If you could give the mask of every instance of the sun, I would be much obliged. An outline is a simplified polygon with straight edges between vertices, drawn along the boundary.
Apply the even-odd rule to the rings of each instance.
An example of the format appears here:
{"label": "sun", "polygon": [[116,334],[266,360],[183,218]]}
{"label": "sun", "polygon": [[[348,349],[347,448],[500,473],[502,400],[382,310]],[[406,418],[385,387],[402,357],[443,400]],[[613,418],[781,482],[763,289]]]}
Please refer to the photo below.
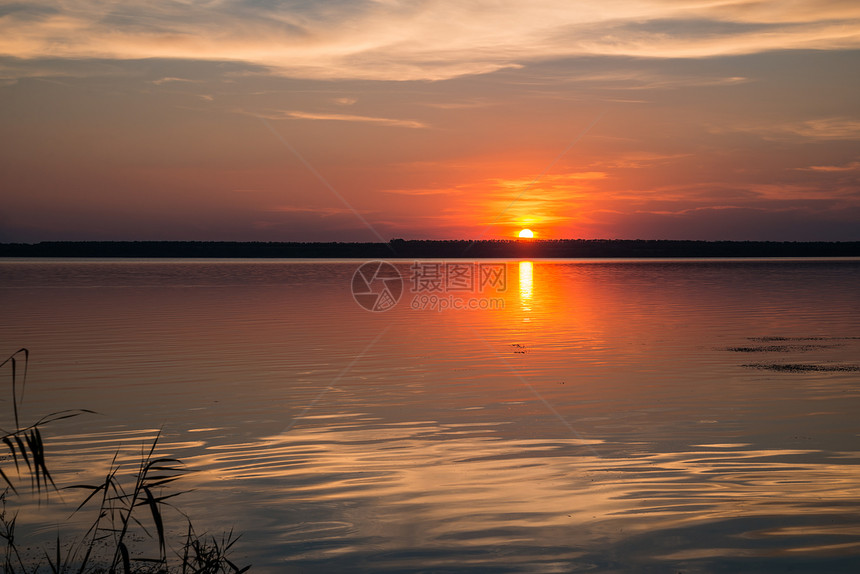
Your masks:
{"label": "sun", "polygon": [[534,234],[531,230],[526,228],[521,230],[518,235],[521,238],[533,238]]}

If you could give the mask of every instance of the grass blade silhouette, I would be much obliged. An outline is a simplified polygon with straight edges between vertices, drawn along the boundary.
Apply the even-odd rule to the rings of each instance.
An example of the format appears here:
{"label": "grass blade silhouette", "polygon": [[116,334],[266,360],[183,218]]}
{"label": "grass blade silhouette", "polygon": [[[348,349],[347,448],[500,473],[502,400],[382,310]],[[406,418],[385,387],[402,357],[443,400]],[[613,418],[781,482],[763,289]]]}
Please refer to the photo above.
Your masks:
{"label": "grass blade silhouette", "polygon": [[[179,459],[155,455],[161,436],[160,430],[150,445],[141,447],[139,462],[129,481],[121,477],[120,448],[115,452],[102,481],[96,484],[75,484],[59,488],[48,464],[42,426],[93,411],[67,409],[48,414],[29,426],[21,425],[21,403],[30,351],[24,348],[11,355],[0,364],[10,369],[15,429],[8,431],[0,429],[0,450],[5,449],[9,454],[5,461],[0,461],[0,481],[7,487],[0,495],[0,537],[7,542],[1,567],[5,574],[34,574],[47,566],[48,570],[59,574],[134,573],[163,574],[176,571],[176,565],[186,574],[214,574],[246,572],[250,567],[238,568],[227,556],[236,540],[232,530],[219,541],[196,535],[188,517],[172,504],[171,499],[186,491],[165,492],[164,488],[191,472]],[[24,479],[25,472],[33,492],[39,495],[40,506],[42,492],[76,490],[84,492],[83,498],[68,518],[91,507],[96,514],[81,538],[66,539],[64,551],[59,531],[54,549],[44,548],[40,554],[44,556],[35,563],[28,557],[26,562],[19,552],[15,536],[16,514],[7,516],[5,503],[7,493],[19,494],[16,483]],[[169,546],[165,515],[166,507],[173,508],[188,520],[188,533],[182,544],[181,555]],[[129,543],[142,541],[140,533],[157,543],[157,557],[132,558]],[[168,562],[168,549],[181,559],[181,564],[173,565]],[[15,469],[16,480],[7,471],[13,464]],[[140,507],[147,507],[148,511],[141,516]]]}

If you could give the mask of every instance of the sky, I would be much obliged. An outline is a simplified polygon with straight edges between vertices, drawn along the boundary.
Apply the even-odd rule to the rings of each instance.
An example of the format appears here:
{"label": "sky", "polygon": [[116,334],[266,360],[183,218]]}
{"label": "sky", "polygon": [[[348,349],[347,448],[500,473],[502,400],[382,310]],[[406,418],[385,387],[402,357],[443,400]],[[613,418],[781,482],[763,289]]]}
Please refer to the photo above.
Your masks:
{"label": "sky", "polygon": [[26,1],[0,3],[0,243],[66,240],[371,241],[405,239],[511,239],[525,226],[543,239],[580,238],[747,240],[860,240],[860,3],[855,0],[600,0],[394,0]]}

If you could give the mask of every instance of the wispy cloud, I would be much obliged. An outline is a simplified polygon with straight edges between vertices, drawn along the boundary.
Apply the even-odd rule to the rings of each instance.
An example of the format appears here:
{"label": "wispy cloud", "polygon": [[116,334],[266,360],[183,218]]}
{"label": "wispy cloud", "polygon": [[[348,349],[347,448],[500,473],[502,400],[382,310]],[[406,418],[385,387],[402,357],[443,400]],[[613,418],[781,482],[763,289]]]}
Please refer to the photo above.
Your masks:
{"label": "wispy cloud", "polygon": [[193,83],[193,80],[183,78],[175,77],[164,77],[150,82],[156,85],[160,85],[168,83]]}
{"label": "wispy cloud", "polygon": [[393,127],[417,129],[429,128],[427,124],[414,120],[361,115],[357,114],[345,114],[322,112],[309,112],[297,110],[285,110],[254,112],[250,112],[246,110],[234,110],[238,113],[260,117],[270,120],[305,120],[350,122],[367,123]]}
{"label": "wispy cloud", "polygon": [[860,161],[856,161],[841,165],[828,165],[810,166],[806,168],[798,168],[799,170],[806,171],[833,173],[840,173],[856,171],[860,171]]}
{"label": "wispy cloud", "polygon": [[429,127],[424,123],[412,120],[407,120],[379,117],[348,114],[319,113],[313,112],[290,111],[284,111],[280,119],[286,118],[308,120],[338,121],[349,122],[371,123],[395,127],[416,128],[425,128]]}
{"label": "wispy cloud", "polygon": [[794,124],[790,124],[783,126],[784,131],[803,137],[814,139],[839,140],[860,140],[860,119],[850,118],[838,117],[836,118],[826,118],[810,120]]}
{"label": "wispy cloud", "polygon": [[714,133],[745,132],[759,135],[765,139],[778,141],[803,139],[816,140],[860,140],[860,119],[849,117],[829,117],[805,120],[801,121],[746,125],[729,126],[725,125],[711,127],[710,131]]}
{"label": "wispy cloud", "polygon": [[[330,207],[309,207],[290,205],[275,205],[267,208],[263,211],[275,213],[283,213],[310,214],[323,217],[338,216],[352,216],[354,211],[346,208]],[[363,212],[367,214],[370,212]]]}
{"label": "wispy cloud", "polygon": [[860,3],[835,0],[799,0],[791,2],[608,0],[599,3],[564,0],[488,0],[465,3],[458,0],[408,3],[377,2],[373,0],[261,3],[234,0],[191,5],[170,0],[143,2],[106,3],[96,0],[71,0],[61,4],[39,0],[22,4],[0,17],[0,54],[17,58],[116,59],[168,58],[244,62],[267,67],[280,74],[308,78],[353,78],[395,80],[436,80],[521,66],[525,63],[581,55],[615,55],[651,58],[696,58],[790,49],[855,49],[860,47]]}
{"label": "wispy cloud", "polygon": [[379,190],[383,193],[386,193],[409,196],[422,196],[445,195],[458,193],[463,190],[451,187],[443,188],[427,188],[411,189],[407,188],[397,189],[391,189]]}

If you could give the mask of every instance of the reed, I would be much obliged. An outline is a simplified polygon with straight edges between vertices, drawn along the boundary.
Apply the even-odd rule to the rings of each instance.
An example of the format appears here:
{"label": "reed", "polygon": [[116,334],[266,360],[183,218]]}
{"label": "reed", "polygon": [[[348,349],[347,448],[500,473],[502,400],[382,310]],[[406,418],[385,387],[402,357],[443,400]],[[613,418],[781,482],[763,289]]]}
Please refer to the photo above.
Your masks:
{"label": "reed", "polygon": [[[41,429],[52,422],[94,412],[85,409],[63,410],[49,414],[28,425],[22,425],[19,417],[29,363],[30,351],[23,347],[0,363],[0,369],[8,368],[10,375],[14,429],[0,429],[1,439],[9,455],[0,462],[0,486],[6,486],[0,495],[0,539],[4,540],[3,571],[8,574],[35,574],[46,570],[54,574],[166,574],[174,572],[185,574],[242,574],[251,566],[239,567],[227,557],[239,538],[231,530],[218,537],[206,534],[197,534],[190,518],[171,502],[184,491],[170,492],[167,487],[191,472],[178,459],[156,455],[160,432],[148,448],[142,448],[137,468],[126,476],[118,460],[119,450],[114,454],[104,478],[96,484],[78,484],[62,487],[62,491],[83,491],[85,495],[72,514],[91,512],[94,517],[83,536],[64,541],[59,529],[53,549],[44,548],[38,558],[22,555],[22,545],[16,537],[18,513],[6,509],[11,497],[21,497],[26,483],[39,502],[49,503],[50,493],[60,491],[48,467]],[[187,524],[184,535],[171,545],[165,526],[165,512],[174,509]],[[131,540],[136,540],[134,550],[139,552],[141,543],[149,550],[150,556],[132,556]]]}

